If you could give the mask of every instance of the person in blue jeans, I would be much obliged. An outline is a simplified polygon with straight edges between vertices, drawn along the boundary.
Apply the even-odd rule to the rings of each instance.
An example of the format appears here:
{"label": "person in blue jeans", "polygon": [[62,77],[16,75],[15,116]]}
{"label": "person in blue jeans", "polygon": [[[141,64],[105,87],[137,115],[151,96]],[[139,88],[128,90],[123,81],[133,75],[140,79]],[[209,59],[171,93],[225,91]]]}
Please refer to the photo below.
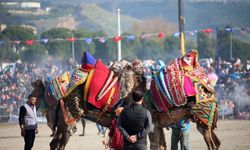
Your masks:
{"label": "person in blue jeans", "polygon": [[191,120],[189,119],[185,120],[182,120],[178,123],[172,126],[171,129],[172,127],[171,144],[171,150],[178,150],[178,144],[180,140],[180,144],[181,150],[189,150],[189,132],[191,125]]}
{"label": "person in blue jeans", "polygon": [[97,122],[96,124],[98,131],[98,135],[104,135],[105,133],[105,128],[99,124]]}

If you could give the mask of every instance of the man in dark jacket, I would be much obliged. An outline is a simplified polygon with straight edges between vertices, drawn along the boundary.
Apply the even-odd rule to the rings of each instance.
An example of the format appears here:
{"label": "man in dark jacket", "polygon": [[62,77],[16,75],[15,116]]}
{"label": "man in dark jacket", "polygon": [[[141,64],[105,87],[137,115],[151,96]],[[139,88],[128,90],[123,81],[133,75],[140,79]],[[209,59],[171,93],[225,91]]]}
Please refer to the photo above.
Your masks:
{"label": "man in dark jacket", "polygon": [[123,136],[124,145],[123,149],[126,150],[146,150],[147,148],[147,136],[150,131],[151,131],[152,125],[152,118],[150,112],[142,106],[143,98],[143,92],[141,91],[136,91],[132,93],[132,96],[134,101],[135,102],[130,105],[124,108],[124,109],[121,113],[118,119],[118,128],[122,134]]}
{"label": "man in dark jacket", "polygon": [[19,123],[21,131],[21,136],[25,137],[24,138],[25,143],[24,150],[31,150],[33,146],[35,138],[35,134],[39,133],[38,132],[37,124],[36,107],[35,105],[36,101],[36,97],[30,95],[29,94],[27,103],[25,105],[21,106],[19,116]]}

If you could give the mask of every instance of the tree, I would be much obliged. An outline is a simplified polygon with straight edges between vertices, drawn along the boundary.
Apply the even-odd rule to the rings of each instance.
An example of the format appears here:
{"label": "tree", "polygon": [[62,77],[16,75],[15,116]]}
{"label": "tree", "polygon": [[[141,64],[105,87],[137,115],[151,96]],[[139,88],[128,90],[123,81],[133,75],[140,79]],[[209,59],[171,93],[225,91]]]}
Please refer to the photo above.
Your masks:
{"label": "tree", "polygon": [[245,42],[243,42],[239,40],[235,39],[234,41],[233,39],[233,57],[235,58],[239,57],[237,58],[241,58],[240,59],[245,61],[250,59],[250,44]]}
{"label": "tree", "polygon": [[[9,41],[2,44],[1,49],[2,49],[1,56],[4,60],[2,61],[14,61],[18,59],[19,59],[19,53],[23,50],[25,50],[27,45],[26,45],[24,41],[29,40],[34,40],[38,38],[36,36],[30,29],[19,26],[9,25],[11,26],[7,26],[7,28],[3,30],[0,36],[0,40]],[[20,43],[19,44],[10,42],[11,41],[20,41]]]}
{"label": "tree", "polygon": [[[71,33],[73,32],[68,29],[62,28],[54,28],[52,29],[51,29],[42,33],[41,36],[42,39],[49,39],[48,43],[45,44],[46,49],[47,48],[49,56],[50,55],[51,55],[56,58],[64,58],[68,56],[71,56],[71,42],[62,39],[66,39],[72,37]],[[54,40],[51,40],[52,39]]]}
{"label": "tree", "polygon": [[199,32],[198,32],[197,36],[197,40],[198,50],[200,58],[207,58],[211,57],[214,58],[216,54],[216,47],[215,47],[216,45],[215,40],[211,39],[208,34],[209,33]]}
{"label": "tree", "polygon": [[[108,63],[109,60],[111,60],[110,50],[108,46],[108,42],[107,41],[103,42],[98,41],[101,39],[97,39],[93,40],[93,41],[95,45],[95,51],[94,56],[97,58],[101,59],[106,63]],[[103,38],[101,37],[106,37],[106,34],[102,31],[98,31],[93,34],[94,37],[98,37]],[[107,40],[106,38],[105,40]]]}
{"label": "tree", "polygon": [[20,53],[21,59],[23,61],[31,63],[32,62],[40,63],[47,60],[44,59],[46,55],[46,48],[42,45],[39,43],[37,43],[32,45],[28,47],[26,47],[28,48]]}
{"label": "tree", "polygon": [[93,41],[89,42],[91,43],[87,43],[87,38],[91,39],[92,41],[93,40],[92,37],[93,39],[93,33],[83,29],[77,29],[79,30],[74,30],[73,33],[74,37],[77,38],[85,38],[85,41],[79,40],[80,41],[75,41],[74,45],[75,51],[75,60],[79,63],[81,62],[82,54],[83,51],[88,51],[92,54],[96,53],[95,52],[95,43],[94,45]]}

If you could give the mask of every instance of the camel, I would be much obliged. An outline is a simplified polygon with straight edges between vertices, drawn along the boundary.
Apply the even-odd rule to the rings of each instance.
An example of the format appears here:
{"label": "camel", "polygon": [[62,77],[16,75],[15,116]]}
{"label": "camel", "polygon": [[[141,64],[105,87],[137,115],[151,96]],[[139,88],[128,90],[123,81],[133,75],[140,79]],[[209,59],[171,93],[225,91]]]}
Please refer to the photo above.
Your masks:
{"label": "camel", "polygon": [[[164,135],[163,128],[167,127],[167,128],[183,119],[190,118],[197,124],[197,129],[203,136],[209,150],[218,150],[221,143],[214,131],[215,130],[218,117],[218,108],[213,87],[211,85],[209,80],[206,75],[204,70],[198,63],[198,52],[195,50],[190,50],[187,54],[180,58],[175,59],[165,66],[163,62],[159,62],[158,70],[153,68],[152,69],[152,74],[153,78],[151,82],[151,86],[149,90],[145,95],[145,104],[147,108],[151,110],[153,119],[154,129],[149,135],[150,142],[150,146],[151,150],[157,150],[159,149],[166,150],[166,144]],[[208,118],[203,118],[198,114],[201,113]]]}
{"label": "camel", "polygon": [[32,95],[36,97],[37,99],[36,107],[39,109],[42,109],[40,110],[45,111],[45,115],[47,120],[47,124],[50,129],[51,129],[52,133],[50,136],[53,136],[54,134],[54,129],[53,129],[55,117],[55,111],[57,103],[57,101],[53,95],[52,96],[48,89],[48,86],[45,86],[45,84],[43,84],[42,80],[37,80],[31,83],[31,84],[33,88]]}
{"label": "camel", "polygon": [[[105,127],[110,127],[113,119],[115,118],[115,109],[122,105],[126,105],[130,103],[131,97],[132,92],[139,89],[144,90],[146,89],[146,80],[143,73],[143,68],[142,64],[139,60],[135,60],[133,63],[123,60],[112,63],[114,64],[111,67],[98,72],[98,66],[94,69],[85,70],[83,69],[87,74],[86,80],[75,88],[69,94],[59,101],[58,105],[56,121],[56,132],[50,144],[50,150],[64,150],[69,140],[71,133],[72,125],[76,121],[81,117],[90,120],[99,124]],[[85,92],[89,89],[85,88],[91,85],[89,84],[97,84],[92,88],[97,89],[102,79],[92,79],[90,78],[98,77],[102,75],[102,73],[106,73],[105,81],[100,88],[97,95],[93,98],[95,98],[91,103],[89,98],[87,98],[87,94],[91,95],[92,93]],[[98,102],[102,102],[106,101],[101,108]],[[100,61],[97,61],[96,64],[100,63]],[[94,75],[93,70],[95,70],[95,74]],[[91,90],[92,86],[88,88]],[[95,106],[94,103],[98,103]]]}

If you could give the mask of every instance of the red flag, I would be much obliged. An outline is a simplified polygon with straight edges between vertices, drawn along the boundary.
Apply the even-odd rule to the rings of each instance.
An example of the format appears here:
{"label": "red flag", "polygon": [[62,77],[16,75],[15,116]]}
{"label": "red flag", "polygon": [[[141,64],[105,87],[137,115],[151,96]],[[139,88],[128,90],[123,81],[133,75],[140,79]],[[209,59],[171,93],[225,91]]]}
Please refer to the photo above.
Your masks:
{"label": "red flag", "polygon": [[165,33],[159,33],[158,36],[160,38],[164,38],[165,37]]}
{"label": "red flag", "polygon": [[112,39],[114,40],[112,41],[117,42],[122,40],[122,36],[117,36]]}
{"label": "red flag", "polygon": [[32,40],[28,40],[24,42],[28,45],[31,45],[35,42]]}
{"label": "red flag", "polygon": [[72,42],[72,41],[76,41],[78,39],[76,38],[67,38],[67,41]]}
{"label": "red flag", "polygon": [[208,28],[208,29],[201,30],[206,33],[210,33],[214,31],[213,30],[212,28]]}

